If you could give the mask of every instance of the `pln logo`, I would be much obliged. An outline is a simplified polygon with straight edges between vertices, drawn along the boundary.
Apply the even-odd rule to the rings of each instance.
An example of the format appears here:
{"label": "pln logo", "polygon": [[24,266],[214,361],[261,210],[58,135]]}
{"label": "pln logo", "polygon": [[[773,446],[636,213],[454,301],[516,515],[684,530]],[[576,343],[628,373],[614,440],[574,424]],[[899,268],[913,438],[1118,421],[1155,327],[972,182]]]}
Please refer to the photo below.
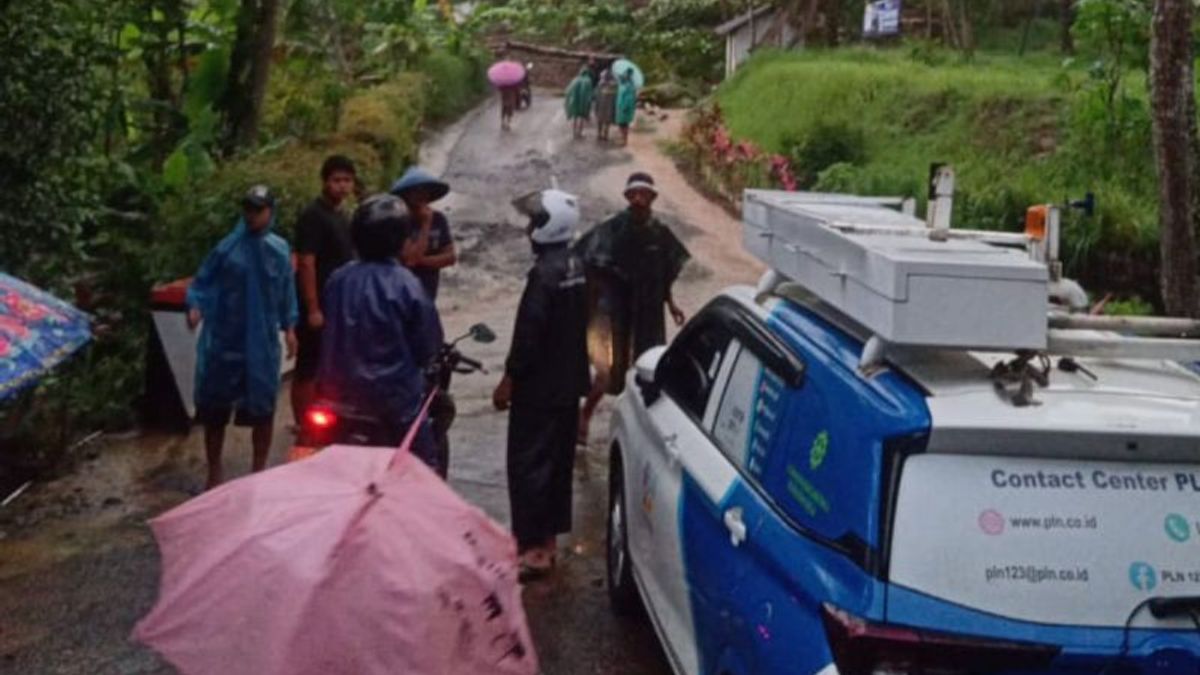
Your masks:
{"label": "pln logo", "polygon": [[1139,591],[1148,592],[1153,590],[1157,585],[1158,580],[1155,568],[1150,564],[1143,562],[1135,562],[1131,564],[1129,571],[1129,578],[1132,585]]}

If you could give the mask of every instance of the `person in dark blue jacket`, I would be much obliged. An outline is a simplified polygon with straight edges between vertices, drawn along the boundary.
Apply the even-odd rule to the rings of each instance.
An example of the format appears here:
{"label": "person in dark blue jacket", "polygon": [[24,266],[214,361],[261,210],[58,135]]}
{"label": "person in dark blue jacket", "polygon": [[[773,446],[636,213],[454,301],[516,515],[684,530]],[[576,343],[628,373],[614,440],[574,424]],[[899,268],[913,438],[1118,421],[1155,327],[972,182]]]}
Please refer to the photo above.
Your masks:
{"label": "person in dark blue jacket", "polygon": [[[419,414],[426,394],[425,370],[443,345],[443,334],[436,308],[416,276],[395,258],[404,234],[401,223],[407,208],[402,200],[390,195],[377,195],[366,200],[354,213],[350,233],[360,260],[344,265],[329,278],[323,295],[326,323],[318,372],[319,397],[337,401],[384,422],[390,435],[386,442],[397,446]],[[437,453],[430,426],[426,421],[419,430],[412,452],[436,470],[438,466]]]}
{"label": "person in dark blue jacket", "polygon": [[187,297],[189,327],[193,329],[203,323],[198,347],[195,392],[197,420],[204,425],[208,472],[207,489],[223,482],[222,456],[226,427],[236,411],[235,425],[252,427],[253,471],[265,469],[272,440],[274,415],[280,380],[280,333],[284,333],[290,357],[296,350],[295,326],[299,317],[288,242],[271,232],[275,222],[275,200],[267,186],[254,186],[243,199],[243,216],[236,228],[209,253],[190,286]]}

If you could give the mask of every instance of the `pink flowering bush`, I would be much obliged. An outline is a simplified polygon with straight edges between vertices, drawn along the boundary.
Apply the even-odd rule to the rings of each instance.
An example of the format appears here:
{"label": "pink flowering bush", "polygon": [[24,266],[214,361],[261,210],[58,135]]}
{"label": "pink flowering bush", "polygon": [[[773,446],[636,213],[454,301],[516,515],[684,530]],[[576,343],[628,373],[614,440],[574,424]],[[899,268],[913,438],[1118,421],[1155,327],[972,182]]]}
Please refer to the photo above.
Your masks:
{"label": "pink flowering bush", "polygon": [[786,156],[765,152],[749,140],[736,140],[726,126],[719,106],[714,104],[700,108],[694,112],[683,132],[683,155],[711,190],[715,191],[735,205],[740,204],[742,191],[748,188],[764,188],[794,191],[798,188],[798,182],[790,160]]}

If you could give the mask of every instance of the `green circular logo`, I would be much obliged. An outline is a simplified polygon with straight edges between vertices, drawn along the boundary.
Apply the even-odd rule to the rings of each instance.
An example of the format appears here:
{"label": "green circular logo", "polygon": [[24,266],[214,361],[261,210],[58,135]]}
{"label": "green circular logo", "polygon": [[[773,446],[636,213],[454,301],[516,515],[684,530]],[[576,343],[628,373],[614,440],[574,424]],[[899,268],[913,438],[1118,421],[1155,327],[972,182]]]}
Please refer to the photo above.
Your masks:
{"label": "green circular logo", "polygon": [[1172,540],[1181,543],[1188,541],[1190,537],[1190,524],[1188,520],[1180,514],[1172,513],[1166,517],[1164,525],[1166,533]]}
{"label": "green circular logo", "polygon": [[819,468],[825,460],[828,452],[829,440],[829,435],[827,431],[822,431],[815,437],[810,450],[810,469],[815,470]]}

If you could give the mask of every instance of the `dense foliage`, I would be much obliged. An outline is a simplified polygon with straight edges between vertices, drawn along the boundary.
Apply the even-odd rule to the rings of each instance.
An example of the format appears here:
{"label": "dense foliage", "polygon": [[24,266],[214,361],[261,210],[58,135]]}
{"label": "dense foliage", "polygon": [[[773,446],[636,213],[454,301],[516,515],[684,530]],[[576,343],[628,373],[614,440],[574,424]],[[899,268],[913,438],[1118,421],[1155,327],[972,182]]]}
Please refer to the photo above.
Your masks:
{"label": "dense foliage", "polygon": [[292,0],[284,4],[256,141],[229,150],[221,142],[226,136],[229,69],[241,11],[260,0],[122,0],[101,4],[86,0],[11,0],[0,7],[0,135],[0,194],[0,268],[75,300],[96,317],[94,344],[36,390],[0,410],[0,472],[6,462],[50,465],[68,441],[86,429],[124,427],[134,422],[149,324],[146,303],[152,285],[192,274],[201,257],[234,222],[238,196],[252,183],[265,182],[280,192],[280,232],[288,237],[298,210],[318,191],[317,169],[325,156],[338,151],[357,160],[368,190],[383,188],[416,154],[422,125],[450,119],[474,103],[483,91],[485,58],[473,35],[448,14],[448,3],[378,0]]}

